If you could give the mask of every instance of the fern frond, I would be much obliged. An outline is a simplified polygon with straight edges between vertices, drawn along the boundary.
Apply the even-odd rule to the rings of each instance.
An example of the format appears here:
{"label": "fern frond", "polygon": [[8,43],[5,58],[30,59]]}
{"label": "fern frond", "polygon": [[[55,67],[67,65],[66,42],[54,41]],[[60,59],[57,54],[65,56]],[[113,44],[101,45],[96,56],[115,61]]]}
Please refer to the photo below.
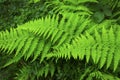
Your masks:
{"label": "fern frond", "polygon": [[65,0],[63,1],[67,1],[75,5],[78,4],[86,3],[91,2],[99,2],[96,0],[74,0],[76,1],[70,0]]}
{"label": "fern frond", "polygon": [[54,7],[52,11],[56,13],[61,12],[59,13],[64,12],[78,12],[78,14],[82,15],[80,14],[85,15],[89,15],[93,13],[84,5],[82,4],[89,3],[90,2],[95,3],[98,1],[96,0],[81,0],[83,1],[79,0],[74,0],[76,1],[70,0],[62,0],[64,1],[56,0],[58,1],[54,0],[50,2],[48,2],[46,3],[47,7],[54,6]]}
{"label": "fern frond", "polygon": [[[114,66],[113,70],[115,71],[119,63],[120,58],[118,54],[119,54],[119,47],[120,41],[118,37],[119,36],[120,38],[120,36],[119,34],[118,36],[119,30],[116,34],[112,28],[110,30],[106,30],[103,26],[102,30],[102,34],[100,34],[96,29],[95,32],[95,37],[86,32],[86,35],[81,35],[81,36],[74,39],[71,44],[64,44],[63,46],[59,47],[56,48],[55,51],[47,55],[47,57],[51,57],[52,55],[52,57],[61,58],[70,59],[72,56],[74,59],[78,59],[78,58],[82,60],[86,57],[86,61],[88,62],[90,58],[91,59],[92,57],[92,59],[94,63],[95,64],[99,64],[99,66],[97,67],[101,68],[106,65],[107,66],[106,68],[107,70],[110,66],[113,60],[114,64]],[[118,35],[117,36],[117,37],[114,36]],[[116,44],[118,45],[115,45]],[[90,57],[91,55],[91,58]],[[107,57],[108,56],[110,57]]]}
{"label": "fern frond", "polygon": [[17,77],[14,78],[17,80],[28,80],[29,79],[30,67],[28,66],[24,66],[21,70],[20,68],[20,73],[18,74],[17,72],[16,75]]}
{"label": "fern frond", "polygon": [[19,55],[13,56],[12,60],[11,58],[7,63],[4,63],[6,64],[2,66],[3,68],[8,66],[12,64],[12,63],[16,63],[24,56],[20,54],[22,53],[17,54]]}
{"label": "fern frond", "polygon": [[55,71],[55,67],[53,63],[52,62],[39,64],[39,63],[35,61],[34,63],[25,65],[20,69],[18,73],[16,73],[16,75],[15,79],[18,80],[29,80],[27,79],[32,80],[36,80],[37,79],[38,80],[43,77],[45,78],[50,74],[51,74],[51,78],[53,76]]}
{"label": "fern frond", "polygon": [[[0,39],[1,45],[0,43],[0,48],[4,49],[4,51],[10,52],[10,53],[14,51],[16,51],[15,55],[14,53],[15,57],[14,55],[13,59],[9,60],[8,63],[7,63],[3,66],[5,67],[15,62],[17,62],[23,57],[27,60],[29,58],[31,57],[29,56],[33,56],[34,59],[34,60],[38,57],[38,53],[39,55],[43,49],[41,50],[42,49],[38,49],[41,51],[37,52],[36,56],[35,54],[34,57],[33,54],[35,52],[37,51],[35,51],[38,46],[37,45],[37,44],[42,42],[39,41],[39,37],[37,37],[37,36],[30,33],[29,32],[28,30],[15,29],[11,29],[11,30],[8,35],[8,32],[4,32],[0,33],[1,34]],[[45,46],[45,45],[43,42],[42,44]]]}
{"label": "fern frond", "polygon": [[91,72],[86,80],[93,80],[95,77],[95,79],[104,80],[120,80],[120,78],[117,77],[108,73],[106,73],[96,70],[98,71],[95,71]]}
{"label": "fern frond", "polygon": [[[89,22],[90,24],[90,20],[87,16],[87,18],[84,16],[78,16],[77,14],[71,13],[63,13],[62,16],[63,16],[60,21],[60,23],[58,23],[59,16],[58,15],[56,16],[51,17],[49,16],[44,19],[43,17],[41,20],[34,21],[34,22],[32,21],[23,25],[22,28],[20,25],[20,28],[27,30],[28,29],[35,34],[40,35],[38,36],[42,36],[46,39],[50,38],[53,43],[53,44],[59,41],[58,45],[60,45],[67,39],[68,39],[69,36],[72,37],[75,35],[76,36],[83,32],[86,28],[84,27],[88,26]],[[76,22],[73,21],[74,18]],[[62,39],[60,39],[61,37],[62,35]],[[31,26],[33,25],[36,27]],[[29,25],[29,29],[28,27]],[[40,27],[41,26],[43,27]]]}
{"label": "fern frond", "polygon": [[103,80],[105,80],[101,72],[99,71],[95,71],[91,73],[90,74],[86,80],[92,80],[93,78]]}
{"label": "fern frond", "polygon": [[[63,45],[65,43],[70,43],[72,38],[73,39],[76,36],[80,35],[86,28],[90,22],[89,18],[84,16],[80,16],[74,13],[64,13],[60,15],[62,15],[62,19],[59,15],[48,16],[44,18],[42,18],[38,20],[31,21],[22,25],[15,29],[11,29],[10,31],[4,31],[0,32],[0,43],[1,41],[0,48],[1,50],[6,51],[10,54],[14,51],[15,51],[15,58],[19,55],[21,54],[22,57],[19,57],[21,58],[15,61],[11,61],[7,63],[10,65],[10,63],[15,62],[19,60],[20,60],[23,56],[25,60],[32,59],[32,61],[34,61],[39,57],[40,57],[39,61],[43,61],[46,54],[48,53],[52,46],[53,46],[53,50],[56,47]],[[76,19],[75,20],[75,21],[72,20]],[[60,23],[59,21],[60,18]],[[83,51],[85,51],[84,49]],[[84,57],[84,54],[83,55]]]}
{"label": "fern frond", "polygon": [[[79,80],[83,80],[87,75],[88,74],[93,70],[89,67],[86,69],[85,70],[84,74],[81,75]],[[89,78],[89,80],[90,80],[90,79]]]}

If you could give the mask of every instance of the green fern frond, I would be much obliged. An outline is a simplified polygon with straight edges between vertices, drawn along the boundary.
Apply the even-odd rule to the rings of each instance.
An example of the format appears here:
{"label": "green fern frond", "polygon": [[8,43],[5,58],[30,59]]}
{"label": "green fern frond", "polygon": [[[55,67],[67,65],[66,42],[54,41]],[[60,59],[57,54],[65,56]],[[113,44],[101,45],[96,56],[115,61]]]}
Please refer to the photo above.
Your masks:
{"label": "green fern frond", "polygon": [[117,77],[108,73],[106,73],[96,70],[98,71],[94,71],[90,73],[86,80],[91,80],[95,79],[104,80],[120,80],[120,78]]}
{"label": "green fern frond", "polygon": [[[87,75],[88,74],[93,70],[89,67],[86,69],[85,68],[85,72],[81,75],[79,80],[84,80],[84,79]],[[89,78],[89,80],[90,80],[90,79]]]}
{"label": "green fern frond", "polygon": [[[118,35],[117,34],[119,34],[119,30],[116,34],[114,31],[112,28],[110,30],[106,30],[103,26],[102,30],[102,34],[101,34],[97,31],[95,31],[95,37],[94,37],[88,33],[85,34],[87,35],[81,35],[81,36],[74,39],[71,44],[64,44],[63,46],[59,47],[56,48],[55,51],[47,55],[47,57],[51,57],[52,55],[52,57],[61,58],[70,59],[72,56],[74,59],[78,59],[78,58],[82,60],[86,57],[86,61],[89,62],[90,59],[92,58],[92,59],[94,63],[95,64],[99,64],[99,66],[97,67],[101,68],[106,65],[107,66],[106,69],[108,69],[111,65],[112,67],[112,61],[114,62],[114,66],[113,70],[115,71],[119,63],[120,58],[118,54],[119,54],[119,47],[120,41],[119,39],[120,35]],[[118,36],[116,37],[115,37],[116,35]],[[89,57],[91,56],[91,58]],[[118,45],[115,45],[116,44]],[[107,57],[108,56],[110,57]]]}
{"label": "green fern frond", "polygon": [[52,11],[56,13],[61,12],[78,12],[78,14],[82,15],[80,14],[85,15],[89,15],[93,13],[84,5],[83,4],[91,2],[94,3],[99,2],[96,0],[81,0],[83,1],[79,0],[74,0],[76,1],[70,0],[62,0],[64,1],[56,0],[58,1],[54,0],[50,2],[48,2],[46,3],[47,7],[54,6],[54,7]]}
{"label": "green fern frond", "polygon": [[[23,56],[25,60],[32,59],[32,61],[34,61],[39,57],[40,59],[38,60],[43,61],[45,56],[49,51],[52,47],[54,49],[56,47],[63,45],[65,43],[70,43],[72,38],[73,39],[76,36],[80,35],[86,28],[90,22],[89,18],[84,16],[80,16],[76,14],[72,13],[65,13],[60,15],[62,15],[62,18],[59,17],[59,14],[55,16],[56,15],[50,16],[48,16],[44,18],[38,19],[40,20],[31,21],[22,25],[15,29],[11,29],[10,31],[4,31],[0,32],[0,49],[4,51],[6,51],[10,54],[14,51],[15,58],[17,58],[17,56],[21,54],[22,57],[19,57],[21,58],[14,61],[11,61],[11,60],[6,64],[9,65],[13,62],[19,61]],[[58,20],[60,19],[61,19],[59,23]],[[72,20],[75,18],[75,21]],[[84,57],[84,54],[83,55]]]}
{"label": "green fern frond", "polygon": [[116,76],[109,73],[106,73],[102,71],[100,71],[96,69],[94,71],[94,67],[87,67],[82,75],[81,75],[79,80],[120,80],[120,78]]}
{"label": "green fern frond", "polygon": [[92,2],[99,2],[96,0],[74,0],[76,1],[70,0],[63,0],[66,1],[71,2],[71,3],[76,5],[77,4],[85,3]]}
{"label": "green fern frond", "polygon": [[29,79],[30,67],[28,66],[24,66],[21,70],[20,68],[20,73],[18,74],[17,72],[16,75],[17,77],[14,78],[17,80],[28,80]]}
{"label": "green fern frond", "polygon": [[[85,18],[85,16],[78,16],[77,14],[71,13],[63,13],[62,16],[63,16],[60,21],[60,23],[58,23],[59,16],[58,15],[56,16],[51,17],[49,16],[44,19],[44,18],[40,19],[42,20],[32,21],[28,23],[27,23],[21,27],[21,26],[19,27],[26,30],[28,29],[35,34],[40,35],[38,36],[42,36],[46,39],[50,38],[53,43],[53,44],[57,42],[56,41],[61,38],[62,35],[62,37],[61,41],[60,39],[58,45],[59,44],[60,45],[70,36],[74,37],[73,36],[75,35],[76,36],[83,32],[86,26],[88,26],[89,22],[90,24],[90,20],[89,18]],[[76,22],[73,21],[74,18]],[[35,27],[32,26],[34,25]]]}
{"label": "green fern frond", "polygon": [[95,71],[91,73],[90,74],[86,80],[92,80],[93,78],[101,80],[107,80],[105,79],[104,78],[101,72],[99,71]]}
{"label": "green fern frond", "polygon": [[13,56],[13,58],[9,60],[6,64],[2,66],[3,68],[8,66],[12,64],[12,63],[16,63],[24,56],[20,54],[22,53],[17,54],[19,55]]}
{"label": "green fern frond", "polygon": [[25,65],[20,69],[18,73],[16,73],[16,75],[15,79],[18,80],[29,80],[27,79],[32,80],[39,80],[41,78],[42,80],[43,76],[45,79],[50,73],[51,77],[54,75],[55,70],[55,66],[52,62],[39,64],[40,63],[36,63],[36,60],[34,63]]}

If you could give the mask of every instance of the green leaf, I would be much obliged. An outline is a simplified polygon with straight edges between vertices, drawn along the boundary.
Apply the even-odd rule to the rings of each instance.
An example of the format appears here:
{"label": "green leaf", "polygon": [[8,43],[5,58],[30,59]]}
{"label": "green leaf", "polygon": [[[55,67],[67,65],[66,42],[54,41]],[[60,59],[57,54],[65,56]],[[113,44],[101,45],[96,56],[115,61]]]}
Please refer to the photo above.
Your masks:
{"label": "green leaf", "polygon": [[29,50],[25,56],[26,61],[33,53],[37,46],[38,42],[39,39],[35,37],[34,38],[31,43],[31,48],[30,46]]}
{"label": "green leaf", "polygon": [[98,11],[96,12],[95,12],[93,16],[94,20],[95,21],[99,23],[105,18],[103,17],[105,17],[103,12],[99,11]]}

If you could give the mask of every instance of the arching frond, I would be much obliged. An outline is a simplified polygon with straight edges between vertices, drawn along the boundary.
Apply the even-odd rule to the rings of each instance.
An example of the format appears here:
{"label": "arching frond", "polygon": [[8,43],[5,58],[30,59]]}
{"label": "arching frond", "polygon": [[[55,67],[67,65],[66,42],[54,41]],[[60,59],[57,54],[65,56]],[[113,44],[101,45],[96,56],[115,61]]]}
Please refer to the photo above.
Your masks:
{"label": "arching frond", "polygon": [[85,34],[87,35],[81,35],[81,36],[74,39],[71,44],[66,44],[60,47],[56,48],[57,49],[53,52],[47,55],[47,57],[51,57],[51,56],[53,57],[69,59],[72,57],[75,59],[79,59],[78,58],[82,60],[85,58],[86,58],[87,63],[92,57],[92,59],[94,63],[95,64],[99,64],[99,66],[97,67],[101,68],[106,65],[107,66],[106,70],[107,69],[111,66],[112,66],[112,60],[114,64],[114,66],[113,70],[115,71],[119,63],[120,58],[119,55],[119,45],[120,45],[119,41],[120,43],[119,36],[120,38],[119,31],[116,33],[114,31],[111,26],[111,29],[107,30],[103,27],[102,32],[101,30],[102,34],[101,34],[97,31],[95,31],[95,37],[91,35],[88,33]]}
{"label": "arching frond", "polygon": [[[76,14],[72,13],[65,13],[61,15],[64,17],[60,18],[59,15],[55,16],[48,16],[44,18],[38,20],[32,21],[29,22],[19,26],[19,27],[15,29],[11,29],[10,31],[4,31],[0,32],[0,46],[1,50],[6,51],[10,54],[14,51],[15,52],[14,55],[15,55],[12,60],[11,60],[4,66],[10,65],[11,63],[19,61],[23,56],[25,60],[32,59],[32,61],[36,60],[39,56],[40,63],[41,62],[44,60],[45,56],[51,49],[61,45],[65,43],[70,43],[71,39],[72,39],[76,36],[80,35],[86,28],[90,22],[89,18],[87,18],[84,16],[80,16]],[[59,23],[58,20],[60,19],[61,19]],[[72,20],[74,19],[75,21]],[[19,58],[17,57],[20,56]]]}

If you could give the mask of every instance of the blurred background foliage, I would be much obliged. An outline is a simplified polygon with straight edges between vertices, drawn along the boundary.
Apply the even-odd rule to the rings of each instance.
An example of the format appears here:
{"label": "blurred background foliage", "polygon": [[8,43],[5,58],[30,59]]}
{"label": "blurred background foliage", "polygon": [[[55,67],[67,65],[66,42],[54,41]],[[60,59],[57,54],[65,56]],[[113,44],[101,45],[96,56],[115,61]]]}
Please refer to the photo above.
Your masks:
{"label": "blurred background foliage", "polygon": [[[0,31],[8,29],[8,30],[12,27],[14,28],[18,26],[16,25],[20,25],[25,23],[31,20],[34,20],[43,17],[47,15],[51,15],[55,13],[52,10],[52,9],[55,5],[48,7],[47,8],[46,2],[52,3],[52,2],[56,0],[0,0]],[[86,3],[85,5],[89,8],[92,13],[91,15],[91,19],[96,23],[100,23],[105,20],[115,20],[119,25],[120,23],[120,1],[118,0],[96,0],[99,2],[97,3]],[[62,62],[63,66],[60,66],[60,64],[57,64],[59,67],[61,71],[57,72],[55,78],[55,79],[60,80],[67,80],[66,77],[71,79],[72,78],[76,79],[78,78],[77,75],[73,75],[76,74],[80,75],[82,74],[78,71],[85,71],[83,70],[78,70],[82,68],[75,69],[77,65],[78,66],[79,66],[83,63],[78,63],[77,61],[75,62],[69,62],[63,63]],[[0,61],[4,61],[2,62],[0,62],[0,80],[13,80],[14,75],[12,73],[16,72],[17,68],[20,68],[20,64],[12,64],[12,65],[8,67],[3,69],[1,66],[5,63],[7,59],[12,57],[10,55],[9,57],[5,54],[0,54]],[[65,69],[69,70],[66,72],[64,72],[64,68]],[[82,67],[86,67],[85,63],[84,66],[82,64]],[[64,0],[58,0],[62,2]],[[70,73],[72,69],[73,73]],[[72,64],[70,67],[69,64]],[[71,74],[72,76],[69,75]],[[51,80],[53,80],[52,78]]]}
{"label": "blurred background foliage", "polygon": [[[52,9],[54,7],[56,6],[52,5],[53,7],[46,7],[45,3],[47,2],[51,3],[56,0],[0,0],[0,30],[10,29],[8,28],[13,27],[17,27],[17,25],[19,25],[31,20],[37,19],[41,17],[45,16],[49,14],[53,14]],[[92,17],[94,21],[98,22],[99,23],[105,19],[116,19],[119,24],[120,24],[120,4],[119,0],[97,0],[100,2],[98,3],[87,3],[86,5],[93,13]],[[60,0],[61,2],[63,1],[61,0]]]}
{"label": "blurred background foliage", "polygon": [[13,27],[18,27],[16,26],[24,23],[30,20],[38,19],[39,18],[46,15],[47,13],[48,15],[48,10],[46,8],[44,4],[46,0],[0,0],[0,30],[10,29],[8,28]]}

